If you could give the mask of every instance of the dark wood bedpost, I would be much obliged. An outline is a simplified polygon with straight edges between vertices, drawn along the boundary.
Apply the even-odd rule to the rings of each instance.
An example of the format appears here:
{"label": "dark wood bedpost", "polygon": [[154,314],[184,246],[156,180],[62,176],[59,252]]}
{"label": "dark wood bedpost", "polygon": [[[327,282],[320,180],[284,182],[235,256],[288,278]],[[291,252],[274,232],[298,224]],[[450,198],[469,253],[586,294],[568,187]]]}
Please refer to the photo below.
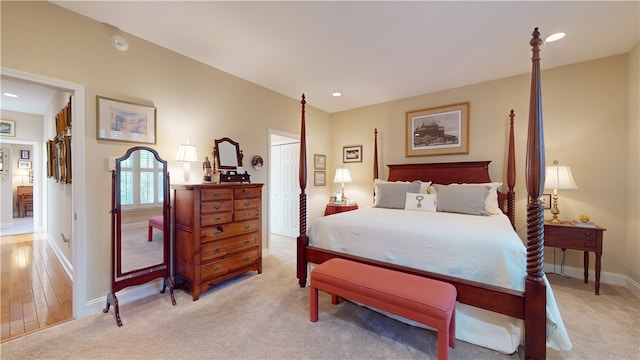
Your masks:
{"label": "dark wood bedpost", "polygon": [[508,216],[514,229],[516,228],[515,221],[515,193],[514,189],[516,180],[515,151],[514,138],[514,123],[515,113],[512,108],[509,115],[510,121],[509,126],[510,130],[509,135],[508,154],[507,175],[507,184],[508,188],[507,195],[507,200]]}
{"label": "dark wood bedpost", "polygon": [[301,120],[300,143],[299,172],[299,183],[300,187],[299,204],[299,235],[297,238],[297,276],[300,287],[305,287],[307,279],[307,263],[305,255],[305,248],[308,243],[307,228],[307,201],[306,194],[307,172],[306,149],[305,111],[306,100],[304,94],[302,94],[301,107]]}
{"label": "dark wood bedpost", "polygon": [[525,359],[546,359],[546,287],[543,276],[544,247],[544,211],[539,198],[542,194],[545,177],[545,163],[543,125],[540,73],[540,46],[542,42],[537,26],[533,31],[530,43],[532,47],[532,64],[531,85],[526,164],[526,182],[528,194],[527,213],[527,274],[525,280]]}
{"label": "dark wood bedpost", "polygon": [[[378,131],[376,127],[374,130],[374,151],[373,172],[373,179],[374,181],[379,178],[378,159]],[[373,194],[375,200],[375,189],[373,189]]]}

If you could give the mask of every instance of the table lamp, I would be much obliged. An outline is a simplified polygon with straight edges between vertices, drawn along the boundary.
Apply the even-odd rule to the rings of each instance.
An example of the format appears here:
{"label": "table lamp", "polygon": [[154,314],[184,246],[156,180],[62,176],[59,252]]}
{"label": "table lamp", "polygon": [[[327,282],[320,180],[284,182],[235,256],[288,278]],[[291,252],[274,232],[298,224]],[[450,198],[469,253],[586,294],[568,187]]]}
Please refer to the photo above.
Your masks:
{"label": "table lamp", "polygon": [[337,170],[336,168],[336,173],[334,179],[334,183],[341,183],[342,188],[341,199],[341,203],[342,205],[346,205],[346,198],[344,190],[344,183],[348,183],[352,182],[352,179],[350,174],[350,170],[346,168],[338,168]]}
{"label": "table lamp", "polygon": [[176,162],[180,162],[183,163],[183,169],[184,173],[183,176],[185,182],[188,182],[190,178],[190,169],[191,163],[197,163],[198,161],[196,150],[196,148],[194,145],[190,145],[188,139],[185,144],[180,144],[176,158]]}
{"label": "table lamp", "polygon": [[578,188],[572,176],[570,166],[562,166],[558,165],[558,161],[554,159],[553,166],[546,166],[546,175],[544,189],[553,189],[553,203],[551,211],[553,219],[549,220],[553,223],[559,223],[558,214],[559,214],[557,190],[560,189],[576,189]]}

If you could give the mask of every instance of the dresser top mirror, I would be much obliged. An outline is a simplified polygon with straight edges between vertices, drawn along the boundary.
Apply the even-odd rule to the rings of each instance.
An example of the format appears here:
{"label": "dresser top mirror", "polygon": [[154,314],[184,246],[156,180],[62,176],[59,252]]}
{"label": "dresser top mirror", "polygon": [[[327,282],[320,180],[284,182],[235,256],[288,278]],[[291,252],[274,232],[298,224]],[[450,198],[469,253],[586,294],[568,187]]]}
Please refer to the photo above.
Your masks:
{"label": "dresser top mirror", "polygon": [[225,137],[220,139],[216,139],[214,143],[214,156],[217,163],[217,168],[225,170],[235,170],[239,167],[242,167],[242,153],[240,149],[239,143],[229,138]]}

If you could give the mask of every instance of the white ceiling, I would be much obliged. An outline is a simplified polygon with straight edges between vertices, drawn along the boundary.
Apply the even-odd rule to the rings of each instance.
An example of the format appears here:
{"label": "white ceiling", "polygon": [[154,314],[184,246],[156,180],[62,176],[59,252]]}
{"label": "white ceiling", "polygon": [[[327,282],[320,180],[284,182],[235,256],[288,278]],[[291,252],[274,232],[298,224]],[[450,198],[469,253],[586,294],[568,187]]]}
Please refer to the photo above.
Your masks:
{"label": "white ceiling", "polygon": [[[441,1],[382,2],[378,1],[286,1],[282,2],[210,1],[50,1],[58,5],[217,68],[295,99],[305,92],[308,104],[330,112],[335,112],[529,72],[531,68],[529,40],[534,27],[539,27],[543,37],[559,31],[568,33],[563,40],[543,46],[541,56],[543,69],[629,52],[640,39],[640,2],[532,1],[481,2]],[[333,90],[345,94],[338,98],[331,97]]]}

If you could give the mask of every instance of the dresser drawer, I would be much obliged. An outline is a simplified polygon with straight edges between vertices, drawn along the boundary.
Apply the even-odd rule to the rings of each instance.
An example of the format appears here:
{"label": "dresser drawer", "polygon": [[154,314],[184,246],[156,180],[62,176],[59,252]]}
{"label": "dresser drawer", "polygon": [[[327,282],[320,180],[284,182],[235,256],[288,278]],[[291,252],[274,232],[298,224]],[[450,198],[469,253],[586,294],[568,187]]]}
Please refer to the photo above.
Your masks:
{"label": "dresser drawer", "polygon": [[201,203],[201,213],[205,213],[222,212],[231,211],[233,204],[231,200],[222,200],[220,201],[209,201]]}
{"label": "dresser drawer", "polygon": [[247,221],[217,225],[201,229],[201,241],[206,242],[230,237],[259,231],[259,222],[256,220]]}
{"label": "dresser drawer", "polygon": [[258,259],[258,253],[257,248],[255,248],[239,254],[230,256],[217,261],[215,261],[202,265],[201,269],[202,281],[205,282],[227,274],[234,271],[257,263]]}
{"label": "dresser drawer", "polygon": [[258,219],[259,215],[259,209],[250,209],[252,210],[238,211],[234,212],[234,220],[236,221],[249,220]]}
{"label": "dresser drawer", "polygon": [[203,189],[201,193],[201,201],[218,200],[224,200],[231,199],[232,197],[232,193],[233,193],[231,189]]}
{"label": "dresser drawer", "polygon": [[228,211],[229,212],[209,213],[201,213],[201,226],[204,227],[209,226],[226,223],[233,221],[233,213]]}
{"label": "dresser drawer", "polygon": [[258,246],[258,238],[257,233],[248,234],[240,236],[221,240],[207,243],[201,246],[201,259],[203,263],[212,260],[236,253]]}
{"label": "dresser drawer", "polygon": [[248,199],[244,199],[234,200],[234,211],[240,211],[248,209],[257,209],[260,203],[260,199],[256,198],[246,198]]}
{"label": "dresser drawer", "polygon": [[238,199],[249,198],[254,198],[258,197],[258,199],[261,195],[261,188],[257,187],[249,187],[245,188],[240,188],[234,189],[234,198]]}

